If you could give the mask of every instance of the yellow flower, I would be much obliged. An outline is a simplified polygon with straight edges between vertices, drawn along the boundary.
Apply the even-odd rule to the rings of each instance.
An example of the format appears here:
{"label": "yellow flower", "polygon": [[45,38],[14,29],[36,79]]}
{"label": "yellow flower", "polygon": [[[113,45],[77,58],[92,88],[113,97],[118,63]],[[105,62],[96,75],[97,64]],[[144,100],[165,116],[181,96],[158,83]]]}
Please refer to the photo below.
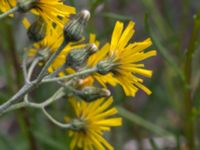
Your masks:
{"label": "yellow flower", "polygon": [[[47,24],[52,26],[52,23],[56,23],[58,25],[62,28],[63,28],[65,23],[67,22],[70,15],[76,13],[76,9],[74,7],[70,6],[64,4],[62,0],[34,0],[34,1],[30,3],[30,8],[33,14],[37,15],[43,18]],[[0,0],[0,10],[3,12],[5,12],[14,7],[17,5],[17,1],[15,0]],[[20,5],[23,5],[23,1],[22,4]],[[26,2],[25,0],[24,2]]]}
{"label": "yellow flower", "polygon": [[[54,22],[60,26],[62,29],[64,25],[64,24],[68,18],[70,14],[75,14],[76,11],[75,8],[64,4],[63,1],[59,0],[36,0],[33,4],[32,12],[37,15],[41,16],[48,24],[49,20],[50,22]],[[65,21],[64,23],[62,19],[59,19],[59,17],[63,18]]]}
{"label": "yellow flower", "polygon": [[16,0],[0,0],[0,9],[2,12],[6,12],[7,11],[13,7],[16,6]]}
{"label": "yellow flower", "polygon": [[[152,76],[152,71],[147,69],[144,69],[144,64],[140,61],[142,61],[148,58],[156,55],[156,51],[155,50],[147,51],[149,52],[144,52],[145,49],[149,47],[152,43],[150,39],[149,38],[141,42],[135,42],[131,43],[130,41],[133,36],[135,31],[134,28],[134,22],[130,21],[127,27],[125,29],[123,23],[118,21],[115,26],[112,36],[111,42],[110,44],[106,44],[100,51],[92,56],[88,61],[88,65],[91,66],[96,66],[101,60],[101,63],[107,63],[108,66],[110,66],[109,73],[105,75],[99,74],[101,73],[96,73],[93,75],[101,84],[105,85],[105,83],[109,83],[112,85],[114,85],[118,83],[121,85],[125,92],[127,96],[135,96],[135,95],[139,88],[141,89],[148,94],[151,94],[151,92],[148,88],[143,85],[142,86],[143,80],[142,78],[141,80],[141,76],[150,77]],[[136,75],[140,75],[139,77]]]}
{"label": "yellow flower", "polygon": [[[107,100],[103,99],[99,99],[95,102],[87,103],[83,101],[78,101],[75,99],[71,99],[71,103],[73,107],[75,114],[75,119],[80,121],[83,124],[81,128],[74,130],[70,130],[69,133],[72,139],[70,146],[70,150],[74,150],[76,148],[80,148],[84,150],[103,150],[107,149],[109,150],[113,150],[113,148],[109,143],[103,136],[105,131],[110,131],[111,127],[119,126],[123,123],[121,118],[113,117],[113,115],[117,114],[117,109],[112,107],[110,108],[111,105],[113,101],[111,97]],[[69,117],[65,117],[66,122],[72,121],[72,123],[74,119],[69,119]]]}

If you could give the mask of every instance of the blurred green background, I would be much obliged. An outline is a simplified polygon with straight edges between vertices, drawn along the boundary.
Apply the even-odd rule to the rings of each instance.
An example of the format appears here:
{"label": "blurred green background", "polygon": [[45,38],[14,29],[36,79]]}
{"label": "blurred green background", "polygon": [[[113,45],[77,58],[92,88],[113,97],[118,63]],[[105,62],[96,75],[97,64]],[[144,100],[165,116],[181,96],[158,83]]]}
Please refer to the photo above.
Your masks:
{"label": "blurred green background", "polygon": [[[200,46],[200,38],[199,34],[200,22],[200,0],[80,0],[66,0],[66,3],[75,6],[77,10],[88,9],[91,11],[92,17],[88,25],[86,33],[96,33],[98,40],[104,42],[110,40],[115,21],[120,20],[126,22],[132,20],[136,22],[136,32],[133,40],[141,41],[151,36],[154,44],[150,49],[157,49],[159,55],[145,61],[146,67],[154,71],[153,78],[145,80],[145,84],[152,90],[153,94],[148,96],[140,90],[134,98],[126,97],[120,87],[116,87],[115,90],[111,89],[115,99],[115,104],[119,109],[120,115],[124,117],[124,122],[122,127],[114,128],[111,133],[107,135],[108,140],[112,143],[116,150],[169,150],[200,149],[200,133],[199,121],[200,107]],[[57,127],[47,120],[42,113],[37,110],[31,109],[24,109],[16,112],[12,112],[1,117],[0,124],[0,150],[68,150],[69,138],[66,131]],[[22,72],[20,67],[21,59],[21,55],[23,48],[29,44],[26,36],[26,32],[21,23],[22,15],[17,14],[17,18],[0,20],[0,103],[4,102],[15,93],[22,84],[21,77]],[[62,121],[66,113],[65,100],[50,107],[49,110],[55,117]],[[35,99],[41,99],[46,97],[55,87],[52,85],[44,85],[32,93]]]}

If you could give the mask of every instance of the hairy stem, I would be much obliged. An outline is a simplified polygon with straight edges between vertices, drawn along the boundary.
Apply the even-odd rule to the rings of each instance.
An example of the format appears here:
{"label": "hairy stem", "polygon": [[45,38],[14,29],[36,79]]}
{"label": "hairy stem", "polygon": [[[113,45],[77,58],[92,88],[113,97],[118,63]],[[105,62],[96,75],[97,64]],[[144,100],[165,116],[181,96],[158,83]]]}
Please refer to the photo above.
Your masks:
{"label": "hairy stem", "polygon": [[187,146],[190,150],[194,150],[195,148],[195,123],[193,119],[192,121],[192,113],[193,109],[192,94],[191,84],[192,66],[192,57],[194,53],[196,48],[196,44],[195,44],[198,37],[198,34],[200,30],[200,18],[199,16],[195,18],[194,26],[189,44],[188,48],[186,52],[185,58],[184,69],[184,73],[186,81],[188,86],[184,89],[184,117],[185,123],[184,129],[186,138]]}
{"label": "hairy stem", "polygon": [[95,67],[93,68],[87,69],[76,73],[61,77],[54,78],[50,79],[52,78],[48,79],[44,79],[43,78],[42,83],[52,82],[64,80],[70,79],[76,77],[78,77],[84,75],[90,74],[96,72],[97,72],[97,68]]}
{"label": "hairy stem", "polygon": [[62,51],[64,48],[68,43],[65,39],[61,45],[57,50],[49,59],[41,71],[37,78],[37,82],[40,82],[42,80],[45,75],[46,77],[46,71],[47,71],[49,67],[56,58]]}

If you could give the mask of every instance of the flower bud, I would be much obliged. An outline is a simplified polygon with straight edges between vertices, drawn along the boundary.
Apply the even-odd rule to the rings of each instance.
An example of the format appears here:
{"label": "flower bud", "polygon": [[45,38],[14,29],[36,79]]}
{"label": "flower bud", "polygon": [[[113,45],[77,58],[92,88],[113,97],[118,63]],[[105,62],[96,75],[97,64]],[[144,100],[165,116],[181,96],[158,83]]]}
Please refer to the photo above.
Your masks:
{"label": "flower bud", "polygon": [[66,41],[69,42],[74,42],[78,41],[82,38],[83,34],[84,28],[90,17],[90,12],[86,10],[81,11],[79,14],[78,14],[71,18],[71,20],[65,25],[64,30],[64,36]]}
{"label": "flower bud", "polygon": [[45,21],[40,17],[39,19],[38,19],[32,24],[31,25],[28,29],[27,34],[30,40],[34,42],[38,42],[44,39],[46,33],[47,27],[47,25]]}
{"label": "flower bud", "polygon": [[97,69],[100,74],[104,75],[111,71],[113,69],[114,63],[113,65],[112,61],[106,60],[102,60],[104,61],[100,61],[97,65]]}
{"label": "flower bud", "polygon": [[78,96],[83,99],[83,100],[87,102],[91,102],[103,97],[107,97],[111,95],[109,94],[111,94],[109,90],[95,87],[85,87],[83,90],[78,93]]}
{"label": "flower bud", "polygon": [[67,56],[67,62],[65,63],[69,64],[67,65],[72,67],[74,68],[78,67],[85,63],[85,62],[88,58],[91,55],[97,51],[97,48],[95,44],[88,44],[86,47],[77,49],[71,50]]}
{"label": "flower bud", "polygon": [[26,12],[33,8],[35,4],[35,2],[38,0],[18,0],[17,6],[18,6],[20,12]]}

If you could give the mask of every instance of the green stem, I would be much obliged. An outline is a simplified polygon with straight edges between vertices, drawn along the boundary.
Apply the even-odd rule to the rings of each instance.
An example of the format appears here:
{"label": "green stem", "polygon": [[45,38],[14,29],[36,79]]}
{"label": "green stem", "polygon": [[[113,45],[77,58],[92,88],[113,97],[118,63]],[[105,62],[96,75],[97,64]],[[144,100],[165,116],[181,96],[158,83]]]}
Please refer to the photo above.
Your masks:
{"label": "green stem", "polygon": [[63,128],[67,129],[72,128],[71,124],[66,124],[59,122],[52,117],[45,109],[46,108],[42,108],[42,110],[46,117],[52,122],[56,125],[62,128]]}
{"label": "green stem", "polygon": [[13,104],[20,100],[20,99],[33,89],[39,84],[46,74],[46,72],[48,68],[55,59],[60,53],[67,44],[68,42],[67,43],[64,39],[64,41],[58,49],[50,58],[45,65],[38,76],[36,80],[29,83],[25,83],[25,85],[10,99],[6,102],[4,104],[0,105],[0,113],[3,112]]}
{"label": "green stem", "polygon": [[185,58],[184,69],[184,73],[186,81],[188,86],[184,89],[184,119],[185,121],[184,126],[185,124],[184,129],[186,138],[187,146],[190,150],[194,150],[195,148],[195,123],[193,119],[192,121],[192,113],[193,109],[192,96],[191,82],[192,68],[192,57],[196,49],[196,40],[198,39],[198,35],[200,30],[200,16],[196,16],[192,33],[188,48],[186,52]]}
{"label": "green stem", "polygon": [[23,76],[25,80],[25,82],[28,82],[27,77],[28,73],[27,68],[27,58],[28,60],[27,52],[25,52],[23,56],[22,68],[23,72]]}
{"label": "green stem", "polygon": [[[29,94],[25,95],[24,102],[22,102],[15,104],[11,106],[1,113],[0,114],[1,115],[2,115],[8,112],[16,110],[22,108],[27,107],[40,108],[44,108],[48,106],[54,102],[58,100],[64,96],[65,94],[66,96],[65,90],[64,92],[64,87],[59,88],[50,98],[49,98],[43,102],[41,103],[33,103],[28,100],[28,95]],[[69,82],[65,83],[65,86],[69,86],[72,83],[71,80]]]}
{"label": "green stem", "polygon": [[37,65],[40,60],[39,58],[35,58],[35,59],[31,65],[28,71],[28,73],[26,77],[26,81],[29,82],[31,81],[31,79],[33,72]]}
{"label": "green stem", "polygon": [[38,82],[40,82],[46,74],[46,70],[47,71],[49,67],[56,58],[62,51],[68,43],[65,39],[61,45],[57,50],[49,59],[45,65],[42,69],[36,80]]}
{"label": "green stem", "polygon": [[93,73],[97,71],[97,68],[95,67],[93,68],[92,68],[85,70],[72,74],[66,76],[60,77],[49,79],[44,79],[43,78],[42,83],[52,82],[64,80],[70,79],[75,77],[79,77],[80,76],[89,74]]}
{"label": "green stem", "polygon": [[13,7],[13,8],[4,13],[0,15],[0,20],[10,15],[11,14],[12,14],[18,11],[19,9],[19,7]]}
{"label": "green stem", "polygon": [[52,117],[45,109],[45,107],[46,107],[54,102],[58,100],[65,95],[64,88],[60,88],[54,95],[42,103],[39,104],[30,102],[29,103],[27,95],[25,96],[26,98],[27,99],[23,102],[21,102],[17,104],[13,105],[7,109],[7,110],[2,113],[1,114],[1,115],[8,112],[19,109],[23,108],[28,107],[39,109],[43,111],[44,115],[56,125],[62,128],[71,128],[71,124],[66,124],[59,122]]}

